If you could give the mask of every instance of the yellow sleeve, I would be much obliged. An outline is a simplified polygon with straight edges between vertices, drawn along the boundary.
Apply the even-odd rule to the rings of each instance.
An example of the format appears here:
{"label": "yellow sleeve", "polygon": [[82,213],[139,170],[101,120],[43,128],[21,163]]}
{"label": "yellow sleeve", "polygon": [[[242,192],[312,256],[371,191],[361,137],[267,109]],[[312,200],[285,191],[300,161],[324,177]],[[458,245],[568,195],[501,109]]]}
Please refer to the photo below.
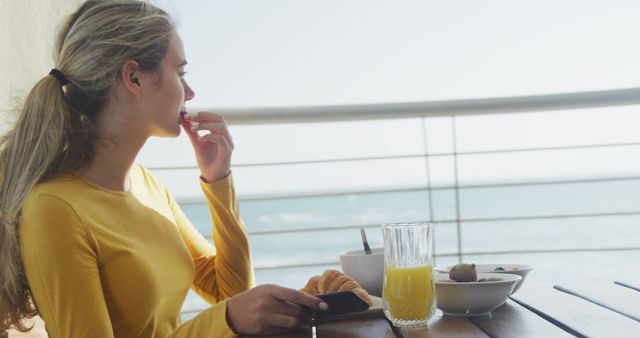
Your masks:
{"label": "yellow sleeve", "polygon": [[213,239],[215,248],[206,240],[188,220],[175,200],[168,194],[172,210],[182,237],[186,244],[195,264],[195,275],[192,289],[208,302],[212,304],[247,290],[254,285],[254,276],[246,227],[240,218],[239,205],[235,195],[232,174],[220,180],[212,183],[205,183],[201,181],[201,186],[206,196],[213,221]]}
{"label": "yellow sleeve", "polygon": [[226,322],[226,306],[227,300],[223,300],[197,315],[197,316],[181,325],[166,338],[214,337],[218,338],[235,337],[235,335]]}
{"label": "yellow sleeve", "polygon": [[26,276],[41,316],[46,323],[46,327],[50,338],[85,337],[114,337],[100,280],[97,256],[97,243],[90,235],[72,207],[62,200],[53,196],[39,195],[29,200],[23,208],[20,226],[20,244]]}

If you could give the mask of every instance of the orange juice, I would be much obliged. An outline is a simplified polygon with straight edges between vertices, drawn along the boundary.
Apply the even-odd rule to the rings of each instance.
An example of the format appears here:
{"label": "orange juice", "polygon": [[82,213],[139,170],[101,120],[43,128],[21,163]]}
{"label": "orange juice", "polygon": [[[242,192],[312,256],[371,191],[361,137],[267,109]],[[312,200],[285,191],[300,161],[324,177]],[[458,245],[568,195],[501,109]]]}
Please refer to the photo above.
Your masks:
{"label": "orange juice", "polygon": [[432,275],[432,265],[427,265],[418,267],[385,267],[385,284],[383,292],[383,296],[386,307],[389,311],[392,317],[399,320],[423,320],[431,317],[435,308],[435,287]]}

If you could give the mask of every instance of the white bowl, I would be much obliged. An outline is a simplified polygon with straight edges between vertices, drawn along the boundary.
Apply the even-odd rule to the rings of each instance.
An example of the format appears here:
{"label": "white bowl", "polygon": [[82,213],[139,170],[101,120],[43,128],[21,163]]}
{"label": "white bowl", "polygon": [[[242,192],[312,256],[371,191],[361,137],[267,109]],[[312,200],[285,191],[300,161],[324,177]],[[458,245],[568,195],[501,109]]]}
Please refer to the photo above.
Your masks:
{"label": "white bowl", "polygon": [[485,278],[498,278],[502,280],[498,281],[476,282],[456,282],[449,279],[448,275],[444,274],[435,274],[436,284],[437,306],[445,315],[470,317],[490,315],[491,311],[497,308],[505,302],[515,287],[517,283],[523,278],[515,274],[493,273],[478,273],[478,279]]}
{"label": "white bowl", "polygon": [[[523,285],[527,275],[532,269],[530,266],[518,264],[475,264],[477,273],[502,273],[513,274],[521,276],[522,278],[517,284],[512,293],[514,293]],[[440,267],[436,267],[433,269],[440,273],[448,273],[452,266],[448,266],[444,268]],[[498,269],[501,268],[502,270]]]}
{"label": "white bowl", "polygon": [[381,296],[384,276],[384,248],[372,248],[372,254],[366,254],[363,249],[347,251],[339,254],[340,263],[342,272],[356,280],[370,295]]}

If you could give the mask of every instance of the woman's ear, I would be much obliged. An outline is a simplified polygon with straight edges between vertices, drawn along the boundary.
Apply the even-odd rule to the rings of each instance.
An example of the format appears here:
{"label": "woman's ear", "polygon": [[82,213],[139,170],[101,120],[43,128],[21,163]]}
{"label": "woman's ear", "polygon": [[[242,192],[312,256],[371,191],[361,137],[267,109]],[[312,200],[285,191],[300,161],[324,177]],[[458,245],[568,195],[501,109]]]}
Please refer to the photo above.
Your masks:
{"label": "woman's ear", "polygon": [[122,66],[121,70],[120,79],[127,90],[128,91],[135,96],[140,96],[142,93],[142,86],[139,78],[142,74],[139,64],[135,61],[129,60]]}

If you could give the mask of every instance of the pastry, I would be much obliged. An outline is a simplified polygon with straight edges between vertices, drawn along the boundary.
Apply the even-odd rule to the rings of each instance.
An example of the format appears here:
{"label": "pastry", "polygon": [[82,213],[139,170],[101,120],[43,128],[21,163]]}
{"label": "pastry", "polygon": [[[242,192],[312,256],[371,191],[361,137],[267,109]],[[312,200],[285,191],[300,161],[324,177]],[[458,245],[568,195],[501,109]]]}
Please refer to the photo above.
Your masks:
{"label": "pastry", "polygon": [[371,307],[372,302],[367,291],[362,288],[357,281],[341,272],[337,270],[327,270],[320,276],[312,276],[301,291],[316,296],[323,294],[335,292],[349,291],[353,292],[368,303]]}

